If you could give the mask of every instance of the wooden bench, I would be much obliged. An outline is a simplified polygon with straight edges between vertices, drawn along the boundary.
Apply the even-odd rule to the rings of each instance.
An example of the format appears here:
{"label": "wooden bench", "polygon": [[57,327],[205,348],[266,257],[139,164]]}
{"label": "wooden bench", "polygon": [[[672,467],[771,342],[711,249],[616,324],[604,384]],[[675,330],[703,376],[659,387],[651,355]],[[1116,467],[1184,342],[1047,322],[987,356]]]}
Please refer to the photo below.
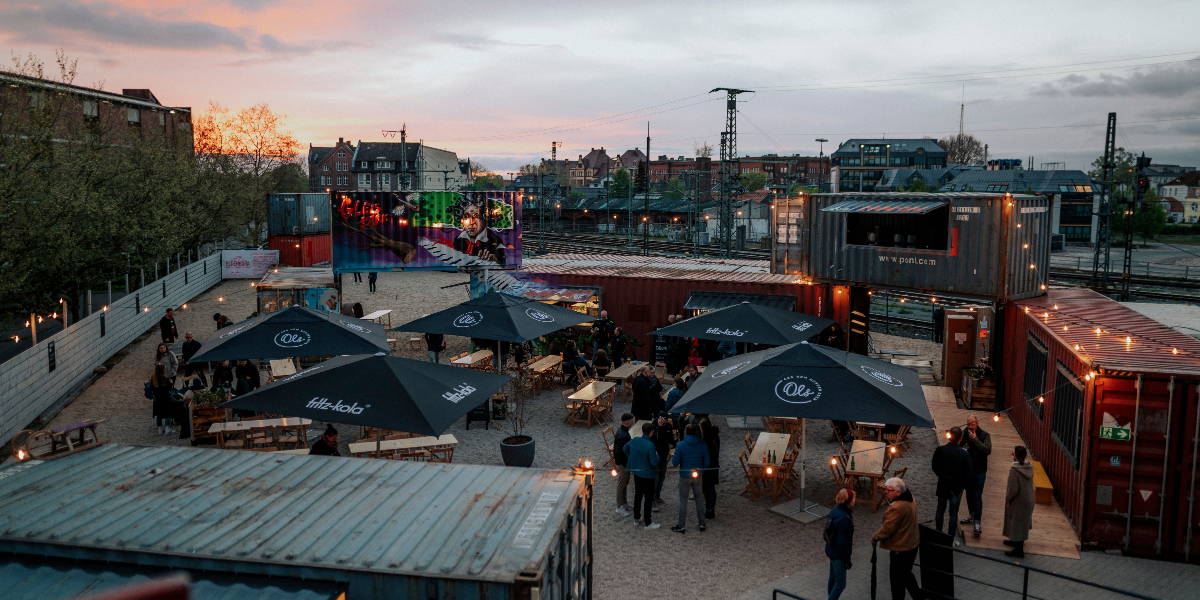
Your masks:
{"label": "wooden bench", "polygon": [[1053,486],[1040,462],[1036,461],[1031,461],[1034,469],[1033,481],[1035,489],[1035,502],[1038,504],[1048,505],[1052,504],[1052,498]]}
{"label": "wooden bench", "polygon": [[[31,432],[19,449],[25,452],[31,458],[41,460],[50,460],[62,457],[106,443],[109,439],[99,440],[95,427],[105,421],[101,419],[81,421],[67,426],[49,431],[44,430]],[[76,439],[71,438],[72,433],[78,434]],[[87,432],[91,434],[88,440]],[[45,447],[49,443],[49,450]]]}

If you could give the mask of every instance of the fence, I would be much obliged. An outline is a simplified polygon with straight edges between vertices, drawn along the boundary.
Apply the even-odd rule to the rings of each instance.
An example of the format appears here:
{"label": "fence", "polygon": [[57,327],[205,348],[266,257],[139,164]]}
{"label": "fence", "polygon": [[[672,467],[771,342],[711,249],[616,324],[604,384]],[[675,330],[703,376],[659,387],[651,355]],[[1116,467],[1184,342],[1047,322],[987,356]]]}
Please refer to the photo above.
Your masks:
{"label": "fence", "polygon": [[[1183,280],[1200,280],[1200,266],[1194,271],[1187,265],[1158,264],[1146,262],[1135,262],[1130,264],[1132,276],[1156,277]],[[1051,268],[1063,271],[1073,271],[1091,273],[1093,266],[1094,256],[1051,256],[1050,261]],[[1115,272],[1119,279],[1122,262],[1120,256],[1114,256],[1111,261],[1111,272]]]}
{"label": "fence", "polygon": [[93,313],[0,365],[0,442],[7,443],[17,433],[91,376],[94,369],[156,324],[167,307],[177,308],[221,281],[221,260],[218,252],[190,264],[118,299],[107,310]]}

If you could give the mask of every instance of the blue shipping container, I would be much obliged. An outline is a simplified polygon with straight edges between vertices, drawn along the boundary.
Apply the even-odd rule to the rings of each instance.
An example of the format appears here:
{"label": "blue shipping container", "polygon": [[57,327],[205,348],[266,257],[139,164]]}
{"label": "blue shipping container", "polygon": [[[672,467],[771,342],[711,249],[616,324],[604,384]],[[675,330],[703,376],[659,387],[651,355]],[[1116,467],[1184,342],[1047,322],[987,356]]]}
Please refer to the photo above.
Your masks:
{"label": "blue shipping container", "polygon": [[326,234],[330,232],[330,200],[328,194],[318,193],[282,193],[269,195],[269,235]]}

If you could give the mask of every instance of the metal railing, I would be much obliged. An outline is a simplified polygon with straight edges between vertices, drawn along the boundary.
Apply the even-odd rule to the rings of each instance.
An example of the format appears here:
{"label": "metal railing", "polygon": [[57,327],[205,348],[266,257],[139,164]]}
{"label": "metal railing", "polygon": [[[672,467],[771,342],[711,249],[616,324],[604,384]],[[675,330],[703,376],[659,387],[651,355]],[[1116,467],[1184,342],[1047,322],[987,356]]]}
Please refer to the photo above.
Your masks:
{"label": "metal railing", "polygon": [[[1173,265],[1144,262],[1131,264],[1131,274],[1135,276],[1155,277],[1184,280],[1200,280],[1200,267],[1194,273],[1188,265]],[[1091,272],[1094,258],[1090,255],[1080,255],[1076,256],[1050,256],[1050,268],[1064,271]]]}

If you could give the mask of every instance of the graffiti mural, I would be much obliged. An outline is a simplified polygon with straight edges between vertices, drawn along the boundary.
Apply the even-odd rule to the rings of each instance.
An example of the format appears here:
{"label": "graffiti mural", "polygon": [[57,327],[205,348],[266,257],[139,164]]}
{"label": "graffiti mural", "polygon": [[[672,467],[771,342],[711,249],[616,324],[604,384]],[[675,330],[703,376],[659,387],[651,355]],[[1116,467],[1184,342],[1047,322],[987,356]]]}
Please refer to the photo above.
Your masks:
{"label": "graffiti mural", "polygon": [[521,264],[520,196],[513,192],[497,192],[402,191],[398,192],[342,192],[331,195],[333,224],[332,231],[332,262],[336,273],[390,270],[394,268],[417,269],[443,269],[466,266],[518,269]]}

